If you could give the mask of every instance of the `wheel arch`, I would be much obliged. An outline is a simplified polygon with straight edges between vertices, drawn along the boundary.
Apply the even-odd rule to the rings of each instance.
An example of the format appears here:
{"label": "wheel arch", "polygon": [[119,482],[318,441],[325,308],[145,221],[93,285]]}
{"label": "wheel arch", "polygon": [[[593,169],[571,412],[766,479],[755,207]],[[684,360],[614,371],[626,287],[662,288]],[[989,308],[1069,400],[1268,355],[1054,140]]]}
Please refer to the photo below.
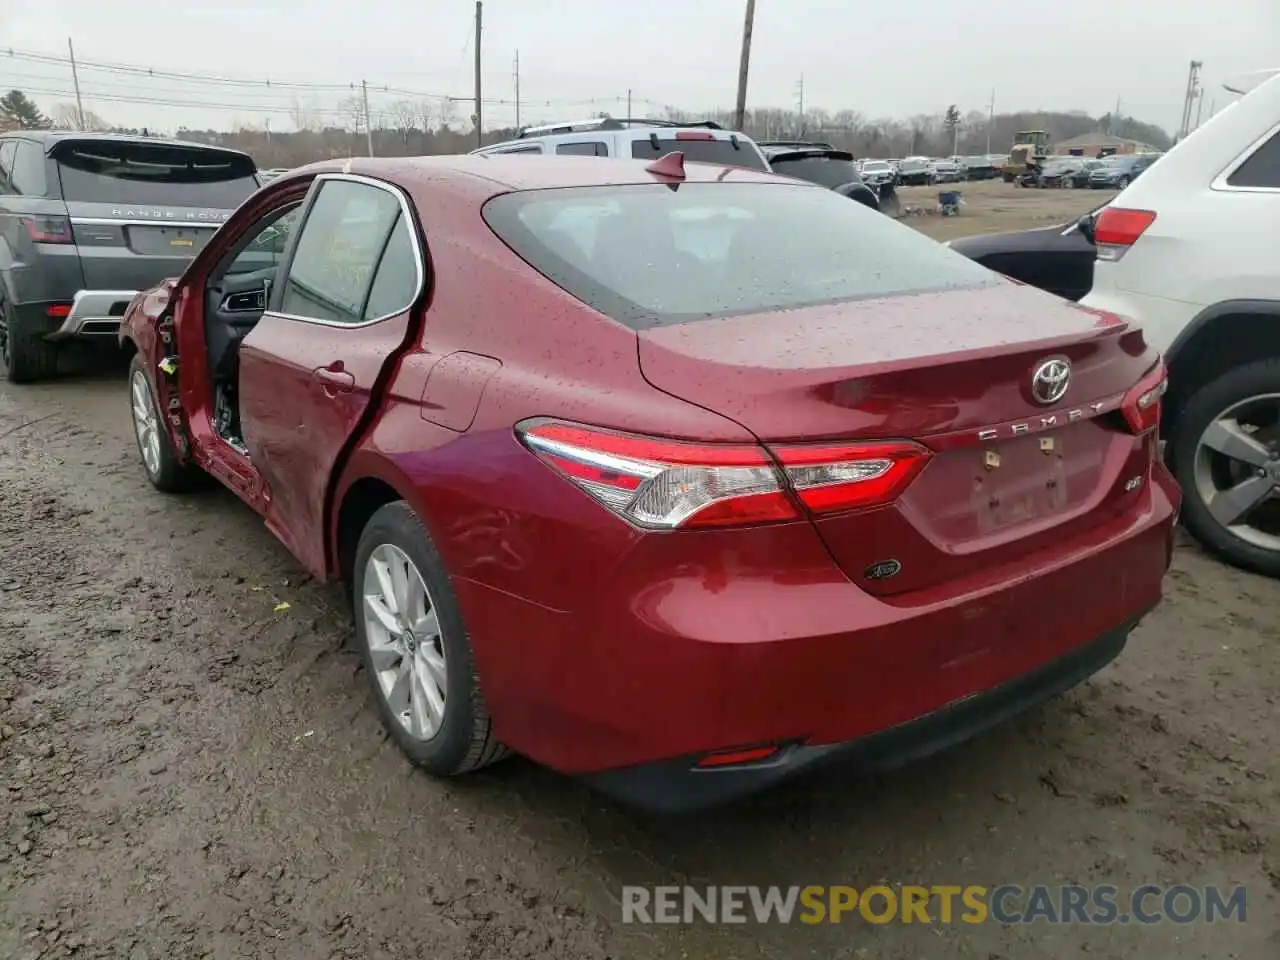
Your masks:
{"label": "wheel arch", "polygon": [[414,491],[413,483],[387,459],[363,449],[356,449],[347,462],[333,498],[327,530],[329,569],[345,584],[350,584],[357,546],[364,527],[377,510],[389,503],[405,501],[429,530],[431,526]]}
{"label": "wheel arch", "polygon": [[1195,391],[1234,368],[1253,361],[1280,356],[1280,300],[1229,300],[1206,308],[1187,325],[1166,352],[1165,361],[1169,371],[1169,390],[1164,404],[1163,431],[1168,434],[1173,423]]}

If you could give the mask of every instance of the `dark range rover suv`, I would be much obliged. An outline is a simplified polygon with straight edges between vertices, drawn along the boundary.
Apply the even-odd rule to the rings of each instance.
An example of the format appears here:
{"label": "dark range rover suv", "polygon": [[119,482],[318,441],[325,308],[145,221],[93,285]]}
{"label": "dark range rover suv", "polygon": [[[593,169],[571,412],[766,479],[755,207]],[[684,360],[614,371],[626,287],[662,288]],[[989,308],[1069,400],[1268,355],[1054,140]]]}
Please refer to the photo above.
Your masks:
{"label": "dark range rover suv", "polygon": [[61,343],[73,337],[115,337],[125,310],[136,293],[181,272],[219,226],[259,185],[253,160],[240,152],[206,145],[146,137],[19,130],[0,136],[0,365],[11,382],[28,382],[54,374]]}

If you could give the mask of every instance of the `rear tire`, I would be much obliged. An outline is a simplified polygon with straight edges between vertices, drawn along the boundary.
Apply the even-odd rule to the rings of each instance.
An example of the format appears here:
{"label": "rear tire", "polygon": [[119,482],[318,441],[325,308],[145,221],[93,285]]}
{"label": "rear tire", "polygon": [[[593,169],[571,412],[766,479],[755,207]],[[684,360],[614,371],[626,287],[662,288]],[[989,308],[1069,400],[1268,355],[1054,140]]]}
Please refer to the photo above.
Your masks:
{"label": "rear tire", "polygon": [[[195,465],[180,462],[156,399],[154,390],[140,354],[135,354],[130,364],[129,375],[131,412],[140,455],[148,480],[159,490],[170,493],[186,492],[196,486],[202,473]],[[152,418],[150,424],[142,422],[148,412]]]}
{"label": "rear tire", "polygon": [[14,383],[29,383],[51,378],[57,373],[59,352],[57,344],[45,340],[40,332],[28,329],[26,323],[10,305],[0,306],[0,362],[3,366],[8,381]]}
{"label": "rear tire", "polygon": [[[471,772],[506,757],[508,750],[494,735],[492,721],[479,685],[469,638],[445,566],[425,526],[407,504],[400,500],[379,508],[365,526],[357,546],[352,578],[352,597],[359,649],[383,727],[410,761],[433,776],[452,777]],[[387,591],[379,585],[406,583],[406,596],[413,594],[414,577],[426,593],[416,601],[397,596],[393,605],[382,599]],[[389,606],[397,627],[394,631],[385,627]],[[430,713],[422,718],[416,712],[425,699]],[[397,691],[401,680],[411,692],[404,696]]]}
{"label": "rear tire", "polygon": [[1166,457],[1183,492],[1182,519],[1187,529],[1201,545],[1231,565],[1271,577],[1280,577],[1280,549],[1268,549],[1243,539],[1214,518],[1202,494],[1202,484],[1197,482],[1197,459],[1200,455],[1201,440],[1210,425],[1233,407],[1250,398],[1280,394],[1280,360],[1270,359],[1235,368],[1213,381],[1198,388],[1176,415],[1170,434]]}

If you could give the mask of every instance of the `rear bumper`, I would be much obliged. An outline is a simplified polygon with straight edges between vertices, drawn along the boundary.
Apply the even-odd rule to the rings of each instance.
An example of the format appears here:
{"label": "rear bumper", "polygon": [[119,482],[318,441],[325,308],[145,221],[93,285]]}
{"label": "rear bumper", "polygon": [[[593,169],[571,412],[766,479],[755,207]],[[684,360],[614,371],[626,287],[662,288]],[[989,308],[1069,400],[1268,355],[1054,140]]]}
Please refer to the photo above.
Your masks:
{"label": "rear bumper", "polygon": [[1076,686],[1114,660],[1125,647],[1129,634],[1140,618],[1133,619],[1029,673],[892,728],[844,743],[820,745],[791,744],[765,763],[702,770],[696,767],[696,756],[589,775],[583,779],[601,792],[630,806],[662,813],[689,812],[738,799],[800,774],[835,765],[844,773],[866,773],[888,769],[928,756],[962,742]]}
{"label": "rear bumper", "polygon": [[117,336],[127,306],[137,294],[137,290],[80,290],[74,295],[70,313],[48,333],[48,339],[57,340],[80,336]]}
{"label": "rear bumper", "polygon": [[[794,759],[773,772],[753,768],[730,780],[773,782],[837,746],[893,730],[1019,680],[1126,627],[1158,602],[1172,553],[1174,521],[1180,497],[1172,476],[1158,463],[1140,500],[1129,510],[1038,553],[960,583],[889,597],[875,597],[856,586],[836,567],[811,525],[791,524],[734,531],[723,539],[698,536],[678,545],[669,535],[641,536],[627,553],[577,558],[587,598],[581,610],[554,609],[460,575],[453,580],[497,736],[517,752],[564,773],[590,775],[607,789],[649,764],[690,773],[688,757],[763,744],[786,744]],[[548,540],[524,558],[529,565],[551,567],[563,547]]]}

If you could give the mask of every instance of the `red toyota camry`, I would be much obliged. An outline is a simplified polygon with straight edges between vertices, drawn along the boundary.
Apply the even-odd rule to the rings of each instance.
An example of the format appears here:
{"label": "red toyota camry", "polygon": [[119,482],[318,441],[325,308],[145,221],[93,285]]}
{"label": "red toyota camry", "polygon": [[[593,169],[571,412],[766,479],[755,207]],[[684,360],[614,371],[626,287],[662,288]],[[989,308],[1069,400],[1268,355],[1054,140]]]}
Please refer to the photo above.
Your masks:
{"label": "red toyota camry", "polygon": [[1160,600],[1179,496],[1155,449],[1164,369],[1138,328],[1005,280],[905,227],[831,191],[763,173],[689,162],[675,153],[651,164],[589,158],[469,157],[331,162],[292,171],[263,188],[208,242],[184,275],[136,298],[121,330],[134,355],[130,394],[142,462],[157,488],[177,491],[207,473],[235,491],[314,575],[348,583],[366,669],[384,725],[412,761],[435,775],[460,775],[514,750],[642,807],[687,809],[735,797],[826,761],[866,767],[896,763],[948,745],[1082,680],[1117,656],[1136,621]]}

